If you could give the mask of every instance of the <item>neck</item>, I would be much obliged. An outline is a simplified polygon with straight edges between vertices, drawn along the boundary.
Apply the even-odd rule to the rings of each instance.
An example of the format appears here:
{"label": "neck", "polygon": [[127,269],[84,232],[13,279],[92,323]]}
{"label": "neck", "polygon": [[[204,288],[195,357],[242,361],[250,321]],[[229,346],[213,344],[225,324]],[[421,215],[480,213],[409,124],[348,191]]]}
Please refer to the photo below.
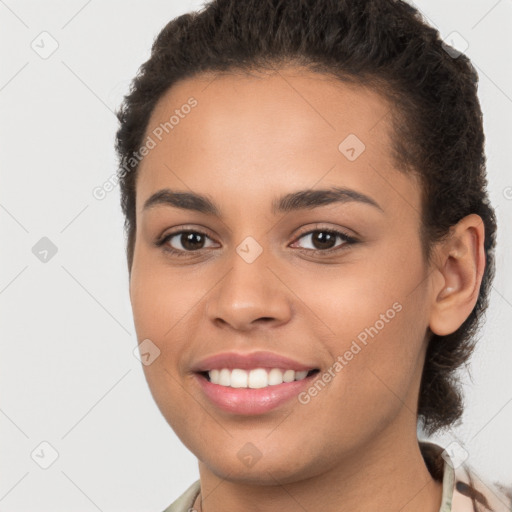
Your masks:
{"label": "neck", "polygon": [[394,510],[402,512],[438,512],[441,506],[442,484],[432,478],[421,454],[416,434],[405,437],[403,432],[391,426],[392,436],[383,436],[343,459],[340,463],[324,472],[299,481],[283,484],[276,480],[271,483],[250,483],[237,481],[214,474],[203,462],[199,463],[202,508],[197,509],[204,512],[223,512],[233,510],[243,510],[249,512],[295,512],[299,510],[321,510],[325,512],[360,512],[370,510]]}

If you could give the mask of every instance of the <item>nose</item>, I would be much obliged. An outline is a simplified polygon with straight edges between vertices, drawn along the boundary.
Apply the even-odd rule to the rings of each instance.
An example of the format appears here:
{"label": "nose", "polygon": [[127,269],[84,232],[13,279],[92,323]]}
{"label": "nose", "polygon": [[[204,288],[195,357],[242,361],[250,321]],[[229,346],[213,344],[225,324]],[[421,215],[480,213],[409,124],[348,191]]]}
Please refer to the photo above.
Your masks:
{"label": "nose", "polygon": [[292,314],[292,294],[275,274],[280,273],[274,268],[270,269],[269,261],[264,255],[265,251],[255,260],[249,263],[233,250],[233,254],[228,264],[230,269],[209,296],[206,306],[206,312],[209,319],[220,327],[228,327],[240,331],[247,331],[265,326],[273,327],[287,323],[290,319]]}

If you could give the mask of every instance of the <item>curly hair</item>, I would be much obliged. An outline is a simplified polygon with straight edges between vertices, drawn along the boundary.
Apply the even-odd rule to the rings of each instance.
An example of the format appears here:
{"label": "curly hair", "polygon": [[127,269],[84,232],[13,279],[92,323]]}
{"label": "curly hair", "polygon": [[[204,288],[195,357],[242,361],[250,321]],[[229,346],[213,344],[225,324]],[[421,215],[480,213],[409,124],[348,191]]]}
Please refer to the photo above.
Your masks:
{"label": "curly hair", "polygon": [[467,56],[455,52],[443,42],[438,31],[427,24],[415,8],[401,0],[212,0],[196,12],[185,14],[169,22],[154,40],[150,57],[139,69],[117,113],[119,124],[115,146],[119,157],[118,177],[121,190],[121,205],[124,214],[128,268],[131,273],[136,229],[135,196],[138,160],[133,157],[141,146],[150,117],[156,104],[166,91],[178,81],[208,72],[219,73],[249,72],[253,70],[275,69],[286,64],[292,64],[354,84],[372,88],[391,104],[392,132],[391,150],[396,167],[400,172],[416,174],[421,182],[421,239],[426,259],[430,264],[433,245],[450,234],[452,226],[471,213],[479,214],[484,224],[486,265],[476,305],[464,323],[451,335],[439,336],[430,331],[418,402],[418,416],[427,435],[451,426],[463,415],[463,397],[457,370],[468,361],[473,351],[494,275],[494,252],[496,232],[495,213],[488,199],[482,113],[477,95],[478,75]]}

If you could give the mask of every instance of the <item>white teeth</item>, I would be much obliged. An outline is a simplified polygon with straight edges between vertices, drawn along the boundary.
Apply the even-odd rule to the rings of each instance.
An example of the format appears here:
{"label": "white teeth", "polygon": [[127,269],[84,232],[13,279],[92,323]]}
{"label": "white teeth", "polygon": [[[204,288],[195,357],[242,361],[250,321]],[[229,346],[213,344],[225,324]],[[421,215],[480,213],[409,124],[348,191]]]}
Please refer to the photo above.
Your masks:
{"label": "white teeth", "polygon": [[224,368],[222,369],[213,369],[208,372],[209,378],[212,383],[227,387],[240,388],[248,388],[255,389],[291,382],[295,380],[302,380],[307,377],[308,371],[296,371],[289,369],[284,371],[278,368],[273,368],[269,370],[258,368],[247,371],[242,369],[235,369],[231,370]]}
{"label": "white teeth", "polygon": [[291,382],[295,380],[295,371],[291,370],[286,370],[283,375],[283,381],[286,382]]}
{"label": "white teeth", "polygon": [[215,384],[219,384],[219,377],[220,371],[216,369],[209,371],[210,381]]}
{"label": "white teeth", "polygon": [[295,372],[295,380],[302,380],[306,377],[309,372],[306,370],[304,371],[299,371]]}
{"label": "white teeth", "polygon": [[270,385],[274,385],[281,384],[283,381],[283,373],[280,369],[274,368],[275,369],[271,369],[268,375],[268,384]]}
{"label": "white teeth", "polygon": [[230,383],[230,387],[239,388],[246,388],[248,383],[248,374],[246,371],[239,369],[234,369],[231,373]]}
{"label": "white teeth", "polygon": [[230,386],[230,378],[231,372],[227,369],[222,369],[219,374],[219,380],[218,384],[224,386]]}
{"label": "white teeth", "polygon": [[258,369],[254,369],[250,371],[248,379],[248,387],[254,389],[267,387],[269,385],[268,380],[268,375],[266,370],[260,368]]}

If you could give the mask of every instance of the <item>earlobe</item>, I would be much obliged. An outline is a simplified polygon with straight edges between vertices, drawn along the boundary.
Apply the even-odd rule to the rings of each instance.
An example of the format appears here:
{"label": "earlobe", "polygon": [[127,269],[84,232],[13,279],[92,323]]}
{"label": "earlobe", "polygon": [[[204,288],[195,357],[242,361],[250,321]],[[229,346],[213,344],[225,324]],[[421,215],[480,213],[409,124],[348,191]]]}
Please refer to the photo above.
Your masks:
{"label": "earlobe", "polygon": [[480,216],[471,213],[453,227],[447,239],[442,241],[436,249],[437,263],[435,271],[439,278],[432,281],[438,283],[432,287],[433,296],[429,327],[435,334],[444,336],[455,332],[469,316],[477,301],[485,265],[484,237],[485,235],[483,222]]}

